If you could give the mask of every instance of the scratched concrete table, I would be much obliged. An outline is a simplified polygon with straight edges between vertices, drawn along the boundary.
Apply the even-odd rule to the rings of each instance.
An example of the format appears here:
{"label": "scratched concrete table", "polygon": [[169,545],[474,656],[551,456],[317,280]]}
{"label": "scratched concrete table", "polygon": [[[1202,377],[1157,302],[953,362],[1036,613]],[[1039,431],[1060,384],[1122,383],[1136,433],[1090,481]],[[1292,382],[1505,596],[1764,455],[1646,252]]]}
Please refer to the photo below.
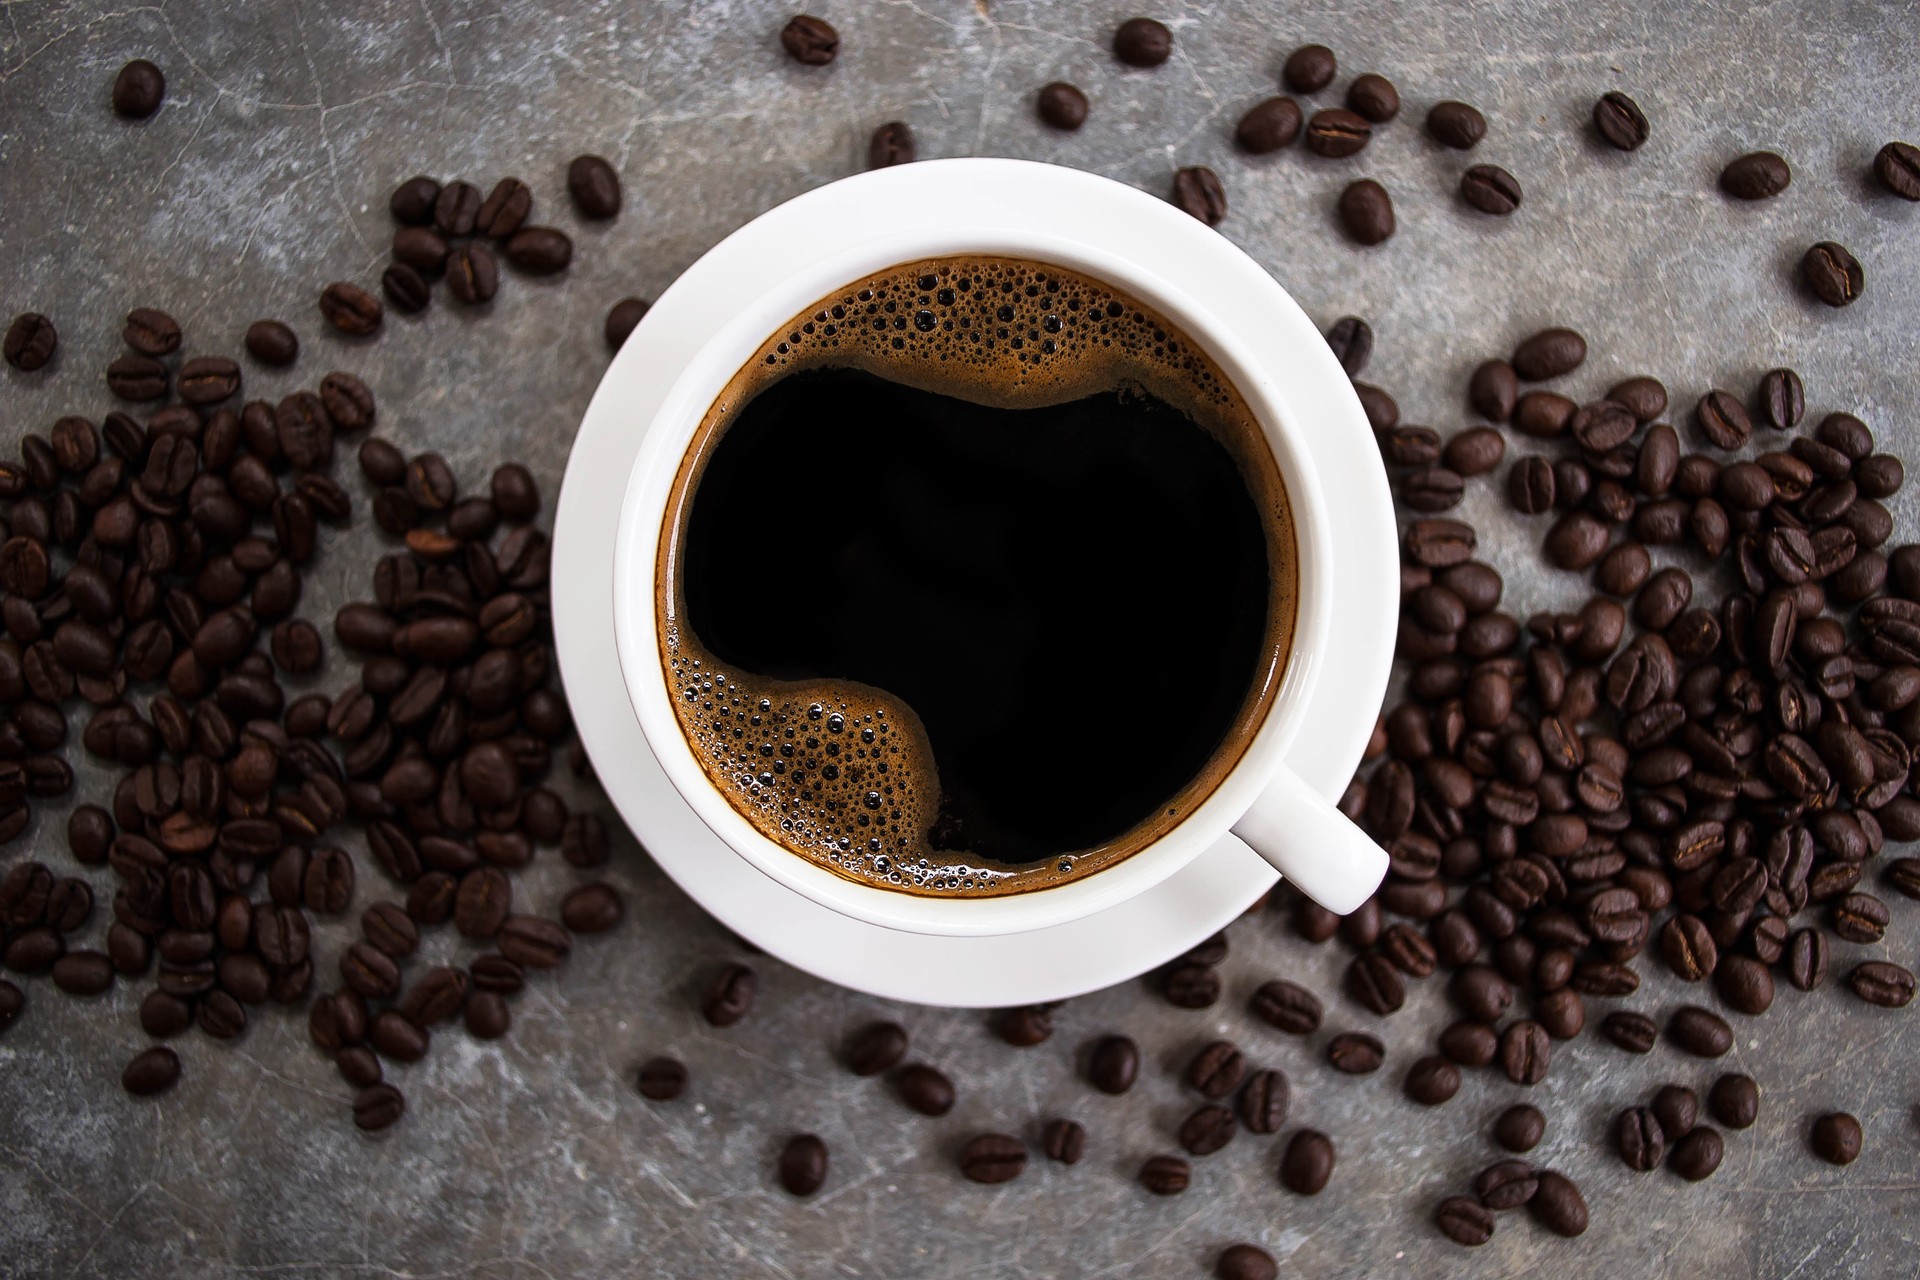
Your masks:
{"label": "scratched concrete table", "polygon": [[[790,8],[771,0],[529,4],[382,0],[101,6],[47,1],[6,5],[0,41],[0,310],[52,313],[64,338],[53,374],[4,377],[4,444],[71,408],[99,416],[120,314],[143,302],[173,309],[197,350],[230,350],[258,314],[294,320],[307,347],[296,377],[347,367],[374,384],[391,438],[444,452],[470,484],[503,454],[530,458],[552,497],[576,422],[604,365],[600,317],[623,294],[653,295],[725,232],[777,202],[858,168],[873,125],[907,119],[927,156],[1001,154],[1064,162],[1163,192],[1176,165],[1211,164],[1231,194],[1224,232],[1269,267],[1322,323],[1352,311],[1372,318],[1381,339],[1369,377],[1397,394],[1407,420],[1458,427],[1472,364],[1550,321],[1581,327],[1596,354],[1572,382],[1588,396],[1630,371],[1661,375],[1679,405],[1788,361],[1804,371],[1813,414],[1846,407],[1912,453],[1920,407],[1920,208],[1872,193],[1861,175],[1883,140],[1920,137],[1911,7],[1582,4],[1168,4],[1176,55],[1153,74],[1116,66],[1105,40],[1135,0],[825,0],[845,47],[830,71],[795,68],[774,39]],[[1784,992],[1770,1017],[1740,1021],[1732,1065],[1762,1082],[1764,1115],[1706,1185],[1628,1174],[1602,1143],[1612,1113],[1668,1078],[1704,1088],[1720,1067],[1622,1054],[1591,1034],[1558,1050],[1551,1078],[1529,1093],[1553,1118],[1541,1156],[1583,1183],[1594,1227],[1571,1247],[1510,1215],[1486,1250],[1459,1251],[1428,1225],[1430,1207],[1493,1157],[1484,1124],[1524,1090],[1477,1072],[1450,1105],[1424,1113],[1400,1099],[1399,1074],[1443,1015],[1436,982],[1380,1027],[1391,1065],[1371,1079],[1335,1078],[1318,1053],[1331,1030],[1375,1021],[1336,995],[1322,1036],[1289,1042],[1249,1022],[1247,991],[1280,973],[1335,991],[1342,952],[1298,943],[1273,915],[1235,926],[1224,1000],[1210,1012],[1178,1012],[1134,982],[1066,1006],[1048,1045],[1016,1052],[990,1036],[986,1015],[886,1005],[763,960],[756,1013],[724,1034],[699,1022],[693,997],[715,965],[743,951],[626,842],[612,868],[633,919],[518,1001],[512,1038],[489,1046],[452,1033],[423,1066],[398,1071],[412,1105],[401,1128],[369,1141],[348,1123],[345,1087],[293,1017],[263,1017],[238,1045],[188,1038],[184,1082],[162,1105],[123,1096],[117,1071],[139,1044],[131,985],[84,1013],[36,981],[30,1015],[0,1041],[0,1276],[1203,1275],[1225,1241],[1259,1240],[1295,1275],[1912,1275],[1919,1222],[1920,1020],[1863,1007],[1840,991]],[[323,335],[312,304],[327,279],[376,280],[389,233],[385,192],[417,170],[483,182],[519,174],[579,248],[565,279],[507,282],[487,315],[440,307],[362,347]],[[1275,1142],[1245,1136],[1200,1165],[1188,1195],[1155,1200],[1130,1181],[1188,1106],[1166,1069],[1223,1032],[1294,1079],[1294,1119],[1334,1134],[1341,1160],[1332,1189],[1309,1201],[1277,1187]],[[1272,90],[1285,52],[1310,39],[1398,83],[1407,107],[1357,160],[1243,159],[1229,141],[1239,111]],[[870,1016],[898,1017],[962,1089],[953,1114],[927,1121],[833,1064],[840,1034]],[[1036,1163],[1010,1187],[975,1188],[954,1172],[956,1143],[986,1127],[1029,1132],[1052,1114],[1078,1115],[1093,1134],[1088,1160],[1073,1170]],[[1525,184],[1526,206],[1507,223],[1473,215],[1453,195],[1465,159],[1428,143],[1418,121],[1443,96],[1478,103],[1492,130],[1471,160],[1502,163]],[[1468,503],[1519,613],[1567,601],[1574,584],[1539,574],[1523,529],[1483,482]],[[1866,298],[1835,314],[1796,291],[1791,269],[1808,242],[1844,241],[1867,265]],[[1331,213],[1340,186],[1359,173],[1380,177],[1399,201],[1399,235],[1371,252],[1342,244]],[[577,227],[560,188],[566,159],[592,149],[618,163],[629,203],[612,226]],[[1075,1071],[1089,1038],[1118,1028],[1143,1042],[1150,1070],[1127,1098],[1092,1096]],[[1756,146],[1791,157],[1795,185],[1770,204],[1738,208],[1713,189],[1723,161]],[[1592,99],[1613,86],[1632,91],[1653,119],[1653,141],[1632,157],[1603,150],[1583,127]],[[799,1128],[824,1134],[835,1161],[827,1190],[798,1203],[773,1186],[773,1154]],[[320,619],[361,586],[379,540],[367,531],[329,549],[304,608]],[[150,55],[169,75],[167,105],[146,125],[120,123],[106,108],[115,69]],[[1837,1106],[1863,1118],[1867,1153],[1843,1173],[1806,1152],[1807,1118]],[[1058,136],[1032,120],[1032,92],[1055,77],[1082,84],[1094,106],[1082,133]],[[629,1070],[653,1051],[680,1054],[695,1083],[674,1105],[644,1103]],[[1888,956],[1912,965],[1920,910],[1897,900]],[[61,812],[0,858],[34,849],[64,866]],[[1658,1013],[1684,995],[1653,963],[1635,1006]],[[530,877],[533,899],[549,903],[567,880],[556,865]],[[249,387],[278,396],[293,379],[248,367]]]}

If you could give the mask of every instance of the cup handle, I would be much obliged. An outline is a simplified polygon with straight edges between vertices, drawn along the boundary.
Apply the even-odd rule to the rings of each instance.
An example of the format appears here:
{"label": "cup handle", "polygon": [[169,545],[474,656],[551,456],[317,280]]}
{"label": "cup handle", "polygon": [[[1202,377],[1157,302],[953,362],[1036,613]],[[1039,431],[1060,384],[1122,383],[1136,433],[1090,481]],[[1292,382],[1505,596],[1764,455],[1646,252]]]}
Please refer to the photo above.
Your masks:
{"label": "cup handle", "polygon": [[1246,814],[1234,825],[1233,832],[1308,897],[1336,914],[1345,915],[1360,907],[1380,885],[1388,867],[1388,855],[1377,843],[1292,770],[1283,764]]}

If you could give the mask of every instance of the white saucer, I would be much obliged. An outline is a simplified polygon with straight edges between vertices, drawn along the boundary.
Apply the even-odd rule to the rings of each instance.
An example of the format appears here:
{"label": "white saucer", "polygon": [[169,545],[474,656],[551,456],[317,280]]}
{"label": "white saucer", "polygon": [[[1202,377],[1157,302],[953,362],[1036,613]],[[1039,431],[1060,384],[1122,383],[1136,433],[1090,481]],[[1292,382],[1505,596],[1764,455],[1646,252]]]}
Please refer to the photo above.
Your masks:
{"label": "white saucer", "polygon": [[[624,688],[613,627],[613,560],[624,490],[644,433],[677,370],[725,324],[735,293],[789,267],[799,246],[814,260],[851,247],[861,183],[855,178],[820,188],[765,214],[702,257],[663,295],[614,360],[573,444],[556,521],[552,598],[557,650],[575,722],[608,796],[651,855],[684,890],[730,929],[785,962],[840,984],[892,999],[950,1006],[1002,1007],[1062,999],[1120,982],[1159,965],[1223,927],[1276,882],[1275,872],[1235,836],[1226,836],[1149,893],[1085,919],[1017,935],[967,938],[911,934],[853,920],[780,885],[730,850],[681,798],[651,751]],[[1256,262],[1215,232],[1164,202],[1094,175],[1047,165],[951,160],[923,165],[977,166],[952,199],[924,210],[924,222],[962,227],[1028,225],[1038,232],[1072,226],[1074,237],[1114,254],[1161,262],[1177,253],[1181,286],[1215,317],[1245,337],[1254,362],[1309,430],[1309,450],[1334,520],[1332,631],[1323,669],[1287,762],[1330,799],[1339,797],[1360,760],[1387,685],[1398,605],[1398,555],[1384,470],[1368,424],[1352,396],[1328,394],[1300,373],[1300,354],[1323,340],[1312,322]],[[1120,191],[1133,206],[1125,219],[1110,216]],[[1382,519],[1354,519],[1354,512],[1385,513]]]}

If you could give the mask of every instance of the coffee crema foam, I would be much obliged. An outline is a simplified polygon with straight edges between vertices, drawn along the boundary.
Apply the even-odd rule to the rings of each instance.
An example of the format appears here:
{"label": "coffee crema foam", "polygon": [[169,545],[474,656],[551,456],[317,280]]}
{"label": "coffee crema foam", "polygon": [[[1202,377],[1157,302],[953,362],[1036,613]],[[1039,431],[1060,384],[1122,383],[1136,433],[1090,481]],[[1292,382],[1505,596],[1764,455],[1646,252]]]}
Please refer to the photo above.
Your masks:
{"label": "coffee crema foam", "polygon": [[[904,264],[847,285],[798,315],[765,342],[722,391],[702,421],[679,468],[665,513],[655,581],[664,670],[680,729],[706,774],[738,813],[780,846],[852,881],[929,896],[994,896],[1046,888],[1109,866],[1157,839],[1206,798],[1238,761],[1279,687],[1291,641],[1297,566],[1285,486],[1251,409],[1210,358],[1163,316],[1115,287],[1062,267],[1019,259],[965,255]],[[689,625],[677,565],[704,465],[731,422],[760,390],[795,373],[824,368],[855,368],[903,385],[987,405],[1018,409],[1061,404],[1103,393],[1146,392],[1179,410],[1227,448],[1259,509],[1267,532],[1269,640],[1233,728],[1202,771],[1155,813],[1115,840],[1019,866],[933,846],[941,795],[933,745],[914,710],[887,692],[848,680],[780,681],[727,665],[707,650]],[[858,498],[795,493],[796,521],[858,519]],[[1072,725],[1050,722],[1038,707],[1035,719],[1068,750],[1112,750],[1113,743],[1076,744]],[[805,626],[810,610],[855,607],[854,601],[794,601],[794,626]],[[1151,739],[1153,718],[1171,711],[1155,707],[1141,716],[1141,740]]]}

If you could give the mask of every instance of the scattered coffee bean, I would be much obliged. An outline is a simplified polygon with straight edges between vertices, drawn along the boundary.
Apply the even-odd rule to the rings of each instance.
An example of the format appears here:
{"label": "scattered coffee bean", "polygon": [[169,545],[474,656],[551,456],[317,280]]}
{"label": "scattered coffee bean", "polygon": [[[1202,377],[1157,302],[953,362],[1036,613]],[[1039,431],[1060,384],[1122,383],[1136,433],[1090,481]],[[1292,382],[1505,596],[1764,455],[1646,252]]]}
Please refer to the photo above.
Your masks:
{"label": "scattered coffee bean", "polygon": [[1151,1194],[1165,1196],[1182,1194],[1188,1189],[1191,1177],[1191,1166],[1186,1159],[1169,1155],[1155,1155],[1145,1160],[1138,1174],[1138,1182]]}
{"label": "scattered coffee bean", "polygon": [[1084,1155],[1086,1143],[1086,1131],[1080,1123],[1069,1119],[1054,1119],[1046,1125],[1043,1135],[1042,1149],[1049,1159],[1067,1165],[1077,1164]]}
{"label": "scattered coffee bean", "polygon": [[650,304],[642,299],[630,297],[619,301],[609,310],[603,325],[603,335],[609,348],[615,351],[619,350],[650,308]]}
{"label": "scattered coffee bean", "polygon": [[1231,1140],[1238,1128],[1233,1112],[1222,1106],[1209,1104],[1198,1108],[1188,1115],[1179,1128],[1177,1136],[1180,1146],[1192,1156],[1205,1156],[1217,1152]]}
{"label": "scattered coffee bean", "polygon": [[1134,1041],[1122,1035],[1110,1035],[1099,1041],[1094,1047],[1089,1059],[1087,1078],[1096,1089],[1111,1095],[1123,1094],[1132,1087],[1138,1075],[1139,1051]]}
{"label": "scattered coffee bean", "polygon": [[358,286],[347,282],[335,282],[324,289],[320,297],[320,308],[323,319],[336,330],[349,336],[366,337],[376,332],[381,324],[383,310],[380,301]]}
{"label": "scattered coffee bean", "polygon": [[1392,120],[1400,110],[1400,99],[1396,89],[1385,77],[1372,73],[1366,73],[1355,78],[1349,86],[1346,97],[1347,107],[1373,124],[1383,124]]}
{"label": "scattered coffee bean", "polygon": [[[491,301],[497,293],[499,277],[497,264],[492,254],[480,244],[470,243],[458,246],[449,253],[446,265],[446,279],[449,290],[457,300],[466,305],[476,305]],[[387,278],[383,276],[383,285],[393,297],[393,290]],[[390,276],[401,268],[389,268]]]}
{"label": "scattered coffee bean", "polygon": [[1171,200],[1180,209],[1210,226],[1218,226],[1227,214],[1226,194],[1220,180],[1212,170],[1201,165],[1179,169],[1174,176]]}
{"label": "scattered coffee bean", "polygon": [[1634,151],[1646,142],[1649,135],[1648,121],[1636,102],[1626,94],[1610,90],[1595,103],[1592,115],[1594,125],[1601,137],[1610,145],[1622,151]]}
{"label": "scattered coffee bean", "polygon": [[1462,175],[1460,190],[1463,198],[1474,208],[1481,212],[1497,216],[1511,215],[1522,203],[1522,191],[1516,179],[1504,169],[1494,165],[1481,164],[1469,167]]}
{"label": "scattered coffee bean", "polygon": [[1493,1130],[1494,1141],[1507,1150],[1518,1153],[1529,1151],[1538,1145],[1545,1133],[1545,1117],[1538,1109],[1528,1104],[1516,1104],[1504,1110],[1495,1120]]}
{"label": "scattered coffee bean", "polygon": [[1854,994],[1865,1002],[1885,1008],[1903,1008],[1913,1000],[1916,986],[1914,974],[1902,966],[1884,961],[1869,961],[1858,965],[1849,973],[1847,981]]}
{"label": "scattered coffee bean", "polygon": [[436,180],[423,176],[417,176],[400,184],[389,196],[389,211],[395,221],[408,226],[422,226],[433,221],[441,186]]}
{"label": "scattered coffee bean", "polygon": [[1352,111],[1340,108],[1331,108],[1316,112],[1307,122],[1304,133],[1306,148],[1321,157],[1342,158],[1356,154],[1367,146],[1371,136],[1371,126],[1365,118]]}
{"label": "scattered coffee bean", "polygon": [[1660,1123],[1651,1110],[1643,1107],[1631,1107],[1617,1115],[1613,1130],[1613,1140],[1616,1151],[1628,1168],[1640,1172],[1647,1172],[1659,1167],[1666,1154],[1666,1136]]}
{"label": "scattered coffee bean", "polygon": [[1461,1081],[1460,1068],[1443,1057],[1430,1055],[1416,1061],[1407,1074],[1404,1086],[1406,1095],[1415,1102],[1427,1106],[1439,1105],[1451,1099],[1458,1091]]}
{"label": "scattered coffee bean", "polygon": [[1225,1248],[1216,1259],[1214,1269],[1215,1280],[1276,1280],[1278,1269],[1276,1261],[1265,1251],[1250,1243],[1236,1243]]}
{"label": "scattered coffee bean", "polygon": [[959,1164],[962,1175],[972,1182],[990,1185],[1008,1182],[1018,1177],[1024,1170],[1028,1157],[1025,1143],[1010,1135],[989,1133],[976,1136],[968,1142],[961,1152]]}
{"label": "scattered coffee bean", "polygon": [[1698,1182],[1710,1177],[1721,1165],[1724,1153],[1724,1144],[1720,1134],[1710,1127],[1698,1125],[1674,1144],[1667,1163],[1673,1171],[1689,1181]]}
{"label": "scattered coffee bean", "polygon": [[129,1094],[139,1097],[153,1096],[169,1089],[177,1082],[181,1071],[180,1059],[172,1049],[156,1045],[136,1055],[126,1064],[121,1077],[123,1087]]}
{"label": "scattered coffee bean", "polygon": [[654,1101],[670,1101],[680,1096],[688,1082],[688,1069],[677,1059],[666,1056],[657,1056],[644,1062],[637,1072],[637,1087],[642,1096]]}
{"label": "scattered coffee bean", "polygon": [[807,66],[825,66],[833,61],[839,49],[839,36],[834,27],[824,20],[810,15],[801,14],[794,17],[784,26],[780,34],[781,44],[788,55],[797,62]]}
{"label": "scattered coffee bean", "polygon": [[1184,1077],[1187,1084],[1208,1098],[1219,1099],[1228,1096],[1241,1084],[1246,1072],[1245,1060],[1239,1049],[1229,1041],[1216,1040],[1203,1047],[1189,1063]]}
{"label": "scattered coffee bean", "polygon": [[1288,147],[1299,137],[1304,122],[1300,107],[1289,97],[1277,96],[1265,100],[1249,109],[1236,126],[1235,139],[1239,147],[1250,154],[1263,155]]}
{"label": "scattered coffee bean", "polygon": [[1779,194],[1790,185],[1791,171],[1785,159],[1773,152],[1759,151],[1743,155],[1730,162],[1722,171],[1719,178],[1720,189],[1729,196],[1746,201],[1764,200]]}
{"label": "scattered coffee bean", "polygon": [[702,1015],[710,1025],[720,1028],[732,1026],[743,1019],[752,1006],[756,984],[754,972],[743,965],[735,964],[728,966],[717,973],[705,992],[701,1004]]}
{"label": "scattered coffee bean", "polygon": [[244,338],[245,349],[260,363],[274,367],[289,367],[298,359],[299,341],[291,328],[278,320],[264,319],[252,323],[246,331]]}
{"label": "scattered coffee bean", "polygon": [[1283,66],[1282,77],[1287,86],[1296,92],[1311,94],[1327,87],[1333,80],[1337,70],[1337,62],[1333,51],[1324,45],[1310,44],[1298,48],[1290,54]]}
{"label": "scattered coffee bean", "polygon": [[1811,1144],[1815,1154],[1828,1163],[1838,1166],[1848,1165],[1858,1158],[1863,1145],[1863,1131],[1860,1123],[1853,1115],[1843,1112],[1834,1112],[1821,1115],[1815,1119],[1811,1132]]}
{"label": "scattered coffee bean", "polygon": [[912,1109],[924,1115],[936,1117],[944,1115],[954,1106],[956,1094],[953,1084],[945,1074],[926,1064],[913,1064],[902,1070],[895,1081],[901,1099]]}
{"label": "scattered coffee bean", "polygon": [[1036,102],[1037,113],[1042,121],[1054,128],[1066,131],[1076,131],[1084,125],[1089,113],[1089,104],[1085,93],[1072,84],[1057,81],[1045,85],[1039,92]]}
{"label": "scattered coffee bean", "polygon": [[154,63],[145,59],[135,59],[125,64],[118,73],[112,87],[112,103],[114,111],[123,118],[141,120],[149,118],[158,110],[164,99],[166,86],[164,75]]}
{"label": "scattered coffee bean", "polygon": [[51,359],[58,345],[57,331],[51,320],[39,313],[25,312],[14,317],[7,330],[0,348],[7,363],[24,372],[34,372],[45,366]]}
{"label": "scattered coffee bean", "polygon": [[1725,1020],[1709,1010],[1695,1006],[1687,1006],[1675,1011],[1667,1023],[1667,1036],[1674,1045],[1686,1052],[1700,1057],[1711,1058],[1721,1057],[1731,1048],[1733,1041],[1732,1030]]}
{"label": "scattered coffee bean", "polygon": [[1758,1117],[1759,1093],[1757,1084],[1748,1075],[1729,1073],[1718,1077],[1710,1091],[1707,1102],[1713,1115],[1720,1123],[1731,1129],[1743,1130],[1752,1126]]}
{"label": "scattered coffee bean", "polygon": [[1362,179],[1348,185],[1339,196],[1337,209],[1343,228],[1351,239],[1365,247],[1380,244],[1392,236],[1395,229],[1395,217],[1392,201],[1385,188],[1372,179]]}
{"label": "scattered coffee bean", "polygon": [[1441,145],[1458,150],[1471,150],[1485,135],[1487,123],[1482,113],[1467,103],[1455,101],[1442,101],[1431,108],[1426,121],[1427,132]]}
{"label": "scattered coffee bean", "polygon": [[1113,40],[1113,51],[1120,61],[1134,67],[1149,68],[1159,66],[1167,61],[1171,54],[1173,39],[1170,29],[1154,19],[1143,17],[1136,17],[1123,22],[1116,30]]}
{"label": "scattered coffee bean", "polygon": [[1845,307],[1855,301],[1864,289],[1864,272],[1858,260],[1844,246],[1831,242],[1820,242],[1808,249],[1801,260],[1801,274],[1808,287],[1819,300],[1830,307]]}
{"label": "scattered coffee bean", "polygon": [[1873,164],[1874,174],[1886,190],[1909,201],[1920,201],[1920,148],[1904,142],[1888,142],[1876,154]]}
{"label": "scattered coffee bean", "polygon": [[1315,1130],[1303,1129],[1296,1132],[1289,1141],[1280,1165],[1280,1182],[1289,1190],[1302,1195],[1316,1195],[1324,1188],[1330,1179],[1335,1163],[1335,1147],[1327,1135]]}
{"label": "scattered coffee bean", "polygon": [[1318,997],[1305,988],[1289,981],[1277,979],[1266,982],[1254,992],[1248,1007],[1256,1016],[1279,1030],[1298,1035],[1310,1034],[1319,1028],[1323,1014],[1322,1006]]}
{"label": "scattered coffee bean", "polygon": [[566,269],[571,260],[573,248],[571,239],[561,231],[550,227],[528,226],[514,233],[504,244],[503,252],[510,265],[530,275],[542,276],[556,274]]}
{"label": "scattered coffee bean", "polygon": [[596,221],[612,219],[619,213],[622,201],[621,188],[617,173],[608,161],[596,155],[581,155],[570,162],[567,178],[568,191],[575,208],[583,218]]}
{"label": "scattered coffee bean", "polygon": [[846,1065],[855,1075],[867,1077],[883,1074],[899,1063],[908,1050],[908,1035],[904,1028],[894,1022],[881,1021],[867,1024],[849,1040],[845,1056]]}
{"label": "scattered coffee bean", "polygon": [[782,1151],[778,1164],[778,1174],[781,1185],[788,1193],[798,1197],[807,1197],[817,1192],[825,1182],[828,1170],[828,1151],[824,1142],[816,1135],[802,1134],[789,1139]]}
{"label": "scattered coffee bean", "polygon": [[1367,1074],[1379,1069],[1385,1058],[1385,1047],[1379,1039],[1365,1032],[1345,1032],[1334,1036],[1327,1046],[1327,1059],[1334,1069],[1346,1074]]}
{"label": "scattered coffee bean", "polygon": [[377,1132],[390,1127],[402,1118],[405,1108],[404,1095],[392,1084],[380,1083],[364,1089],[356,1094],[352,1105],[355,1125],[365,1132]]}
{"label": "scattered coffee bean", "polygon": [[1697,1097],[1692,1090],[1680,1085],[1669,1084],[1658,1090],[1650,1107],[1651,1112],[1660,1124],[1664,1137],[1671,1143],[1691,1132],[1697,1122],[1699,1105]]}
{"label": "scattered coffee bean", "polygon": [[[494,240],[506,240],[524,225],[532,210],[532,196],[527,184],[509,176],[500,180],[481,204],[476,217],[476,232]],[[614,192],[614,201],[617,212],[618,192],[616,178]]]}
{"label": "scattered coffee bean", "polygon": [[1490,1211],[1476,1200],[1468,1196],[1456,1195],[1442,1200],[1435,1210],[1434,1221],[1441,1232],[1456,1243],[1470,1247],[1482,1246],[1492,1237],[1496,1222]]}

